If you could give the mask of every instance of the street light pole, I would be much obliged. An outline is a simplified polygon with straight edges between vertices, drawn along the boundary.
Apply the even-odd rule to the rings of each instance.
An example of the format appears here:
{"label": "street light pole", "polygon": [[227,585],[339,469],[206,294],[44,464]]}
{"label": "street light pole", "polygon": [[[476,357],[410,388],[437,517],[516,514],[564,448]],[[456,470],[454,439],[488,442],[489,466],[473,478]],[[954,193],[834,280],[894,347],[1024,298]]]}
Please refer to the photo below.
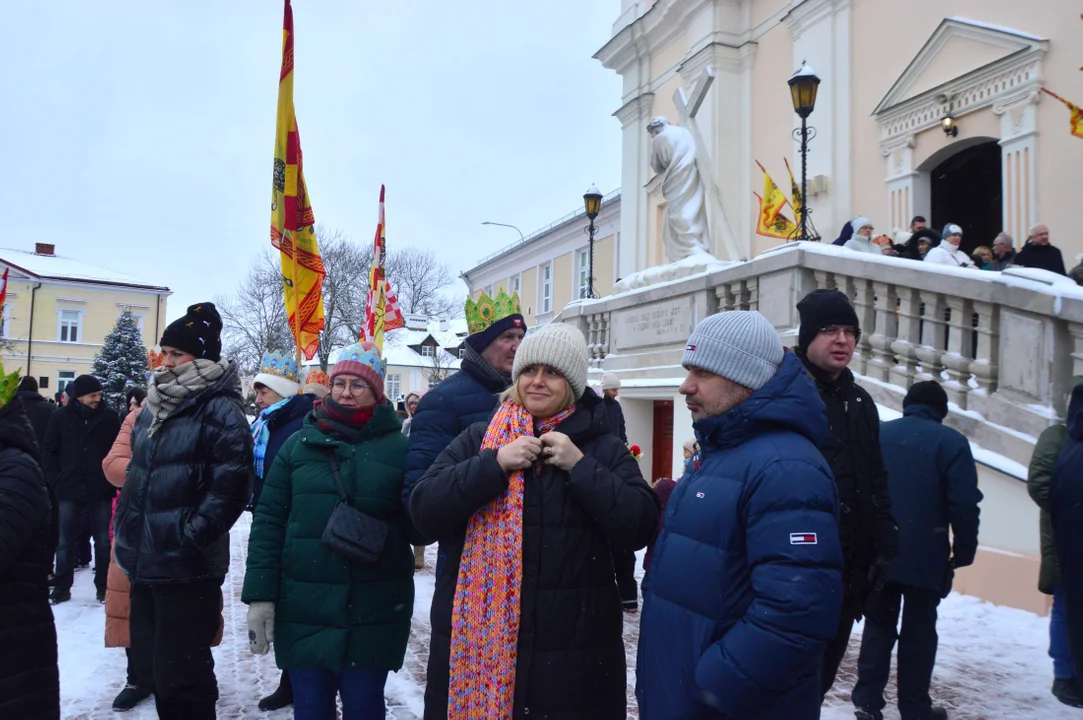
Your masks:
{"label": "street light pole", "polygon": [[807,125],[807,119],[814,109],[820,79],[811,68],[803,62],[801,67],[788,79],[794,110],[801,117],[801,128],[794,131],[794,138],[800,140],[801,168],[801,216],[799,220],[799,240],[810,240],[808,229],[809,221],[808,217],[810,210],[808,205],[807,182],[807,158],[809,141],[815,137],[816,131]]}
{"label": "street light pole", "polygon": [[517,227],[513,225],[495,222],[486,221],[481,223],[483,225],[500,226],[510,228],[515,230],[519,233],[521,241],[526,240],[521,230]]}
{"label": "street light pole", "polygon": [[592,299],[597,298],[593,284],[595,280],[593,271],[594,263],[594,242],[596,231],[595,221],[600,211],[602,195],[596,187],[592,185],[584,195],[584,201],[586,214],[590,222],[586,230],[589,236],[588,253],[588,297]]}

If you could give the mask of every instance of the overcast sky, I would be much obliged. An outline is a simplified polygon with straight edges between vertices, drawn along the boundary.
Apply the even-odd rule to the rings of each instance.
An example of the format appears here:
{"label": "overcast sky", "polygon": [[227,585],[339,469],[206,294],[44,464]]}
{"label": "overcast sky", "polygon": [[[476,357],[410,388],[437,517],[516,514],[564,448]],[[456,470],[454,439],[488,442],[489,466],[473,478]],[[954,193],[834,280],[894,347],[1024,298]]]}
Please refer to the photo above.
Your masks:
{"label": "overcast sky", "polygon": [[[174,289],[168,317],[178,317],[187,305],[234,289],[259,249],[269,244],[269,206],[283,6],[279,0],[8,0],[5,5],[0,91],[5,235],[0,246],[31,250],[35,241],[55,242],[58,254],[93,262]],[[457,272],[519,237],[511,229],[479,225],[486,220],[515,224],[526,234],[581,206],[581,194],[594,182],[603,193],[619,187],[621,126],[611,114],[620,106],[620,80],[591,57],[607,41],[620,4],[615,0],[549,0],[539,4],[495,0],[362,2],[358,0],[293,0],[296,37],[295,100],[309,190],[317,221],[345,231],[358,243],[372,242],[380,183],[388,184],[388,247],[413,245],[432,249]]]}

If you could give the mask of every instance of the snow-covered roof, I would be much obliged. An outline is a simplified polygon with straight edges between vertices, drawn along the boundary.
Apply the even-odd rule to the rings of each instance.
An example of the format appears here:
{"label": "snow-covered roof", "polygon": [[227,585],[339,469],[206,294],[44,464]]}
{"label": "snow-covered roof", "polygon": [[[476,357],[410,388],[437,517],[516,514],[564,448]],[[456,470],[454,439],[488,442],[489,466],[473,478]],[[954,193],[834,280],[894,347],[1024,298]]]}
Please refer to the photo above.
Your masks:
{"label": "snow-covered roof", "polygon": [[56,255],[47,255],[14,249],[0,248],[0,262],[35,278],[97,283],[136,287],[169,292],[169,288],[150,284],[119,272],[68,257]]}

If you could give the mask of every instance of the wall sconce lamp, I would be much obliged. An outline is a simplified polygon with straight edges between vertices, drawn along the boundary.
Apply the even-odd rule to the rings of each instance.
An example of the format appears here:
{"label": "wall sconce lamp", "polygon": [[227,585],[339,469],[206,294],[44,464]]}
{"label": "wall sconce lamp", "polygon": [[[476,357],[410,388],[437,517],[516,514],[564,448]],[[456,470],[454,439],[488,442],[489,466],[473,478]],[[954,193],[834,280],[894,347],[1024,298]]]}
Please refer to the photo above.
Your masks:
{"label": "wall sconce lamp", "polygon": [[949,113],[942,119],[942,126],[946,136],[951,138],[958,136],[958,126],[953,116]]}

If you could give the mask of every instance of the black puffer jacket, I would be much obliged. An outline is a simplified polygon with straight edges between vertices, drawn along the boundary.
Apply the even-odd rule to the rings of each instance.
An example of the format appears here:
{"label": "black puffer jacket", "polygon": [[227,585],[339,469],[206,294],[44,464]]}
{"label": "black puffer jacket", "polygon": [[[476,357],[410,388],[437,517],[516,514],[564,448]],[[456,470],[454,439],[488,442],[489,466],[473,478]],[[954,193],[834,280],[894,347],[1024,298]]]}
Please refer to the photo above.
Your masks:
{"label": "black puffer jacket", "polygon": [[121,420],[103,401],[96,410],[90,411],[72,399],[68,405],[55,412],[49,422],[41,449],[42,465],[47,481],[52,488],[57,501],[82,503],[99,500],[110,500],[116,496],[116,488],[106,480],[102,465],[119,432]]}
{"label": "black puffer jacket", "polygon": [[50,503],[43,476],[36,459],[38,451],[32,427],[19,399],[0,410],[0,718],[60,718],[57,638],[48,596],[47,576],[52,566],[52,552],[49,542]]}
{"label": "black puffer jacket", "polygon": [[44,444],[44,440],[49,421],[57,409],[55,405],[51,404],[39,393],[35,391],[21,391],[16,393],[16,398],[20,399],[26,414],[33,428],[39,450]]}
{"label": "black puffer jacket", "polygon": [[[637,551],[650,541],[658,524],[659,503],[627,449],[611,432],[604,403],[589,389],[575,410],[556,430],[568,435],[585,456],[569,473],[542,464],[540,475],[527,471],[523,516],[521,613],[513,715],[566,720],[625,719],[627,690],[622,611],[609,546]],[[412,491],[408,510],[422,534],[437,538],[447,551],[447,566],[437,582],[431,613],[432,629],[424,716],[427,720],[446,719],[452,610],[467,523],[474,513],[507,489],[507,479],[492,450],[479,451],[488,423],[476,423],[461,434],[444,450]]]}
{"label": "black puffer jacket", "polygon": [[816,382],[827,411],[830,434],[821,450],[835,477],[839,495],[839,529],[844,557],[844,577],[845,597],[843,611],[860,618],[868,590],[868,573],[877,556],[893,559],[898,551],[898,528],[892,514],[887,478],[879,436],[880,421],[877,409],[870,395],[856,383],[852,372],[847,368],[835,382],[827,378],[801,351],[796,352]]}
{"label": "black puffer jacket", "polygon": [[182,403],[152,435],[148,435],[152,417],[149,404],[138,417],[132,432],[132,456],[114,520],[116,562],[133,583],[182,583],[226,576],[229,565],[229,532],[249,501],[253,480],[253,440],[241,404],[240,384],[234,363],[227,373],[211,387]]}

